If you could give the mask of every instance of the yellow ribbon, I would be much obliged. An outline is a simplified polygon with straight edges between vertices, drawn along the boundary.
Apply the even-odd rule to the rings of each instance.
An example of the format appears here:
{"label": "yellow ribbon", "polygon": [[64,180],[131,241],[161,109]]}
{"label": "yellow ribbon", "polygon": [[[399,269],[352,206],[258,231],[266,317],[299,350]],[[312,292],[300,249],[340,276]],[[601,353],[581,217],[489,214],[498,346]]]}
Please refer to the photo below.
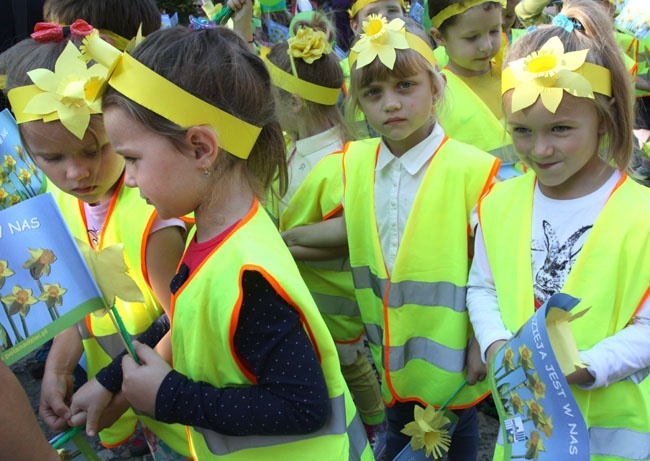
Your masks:
{"label": "yellow ribbon", "polygon": [[328,105],[335,105],[338,101],[341,89],[339,88],[329,88],[308,82],[300,79],[276,66],[266,58],[263,59],[269,71],[273,84],[278,87],[290,93],[299,95],[302,98],[319,104]]}
{"label": "yellow ribbon", "polygon": [[503,8],[506,8],[507,4],[507,0],[468,0],[461,3],[455,3],[448,6],[430,19],[433,26],[438,29],[443,22],[452,17],[463,13],[473,7],[484,3],[498,1],[501,3]]}
{"label": "yellow ribbon", "polygon": [[601,66],[585,62],[588,50],[564,53],[564,47],[559,37],[552,37],[539,50],[523,58],[509,63],[502,73],[502,94],[514,88],[511,111],[515,112],[531,106],[540,98],[546,109],[553,113],[557,110],[565,91],[573,96],[594,99],[594,92],[611,97],[611,74],[609,70]]}
{"label": "yellow ribbon", "polygon": [[[348,11],[350,18],[354,18],[358,13],[362,9],[369,4],[377,2],[379,0],[360,0],[355,2]],[[406,10],[406,6],[404,0],[399,0],[401,6],[403,10]]]}
{"label": "yellow ribbon", "polygon": [[[144,107],[184,128],[199,125],[208,125],[214,128],[224,149],[241,159],[247,159],[262,129],[242,120],[233,115],[212,105],[189,93],[158,74],[127,54],[121,52],[100,38],[98,34],[94,32],[84,39],[81,49],[88,56],[109,68],[107,81],[109,85],[128,98]],[[99,88],[95,97],[99,97],[106,88]]]}

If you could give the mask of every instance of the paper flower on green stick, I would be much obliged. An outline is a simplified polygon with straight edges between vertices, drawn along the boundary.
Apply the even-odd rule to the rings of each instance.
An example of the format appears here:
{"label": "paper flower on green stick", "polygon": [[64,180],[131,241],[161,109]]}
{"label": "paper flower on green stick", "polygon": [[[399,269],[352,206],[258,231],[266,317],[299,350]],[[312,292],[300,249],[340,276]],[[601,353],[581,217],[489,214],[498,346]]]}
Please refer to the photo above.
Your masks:
{"label": "paper flower on green stick", "polygon": [[128,274],[128,270],[124,260],[123,248],[123,244],[115,244],[98,251],[93,250],[88,244],[80,240],[76,239],[78,245],[89,269],[99,287],[108,308],[114,305],[116,297],[127,302],[144,302],[144,296],[136,283]]}
{"label": "paper flower on green stick", "polygon": [[549,311],[546,320],[548,336],[552,347],[563,374],[567,375],[577,370],[587,366],[581,358],[569,323],[583,316],[590,309],[588,308],[574,314],[559,308],[552,307]]}
{"label": "paper flower on green stick", "polygon": [[396,50],[401,49],[407,49],[410,47],[406,38],[405,25],[404,20],[397,18],[393,19],[389,24],[382,15],[370,15],[367,21],[363,21],[363,31],[358,42],[353,46],[352,51],[356,56],[356,68],[359,69],[371,63],[378,57],[384,66],[390,69],[393,68],[396,58]]}
{"label": "paper flower on green stick", "polygon": [[414,451],[424,448],[426,457],[432,454],[436,459],[442,457],[443,453],[449,449],[451,439],[445,426],[451,422],[442,411],[436,411],[434,407],[429,405],[425,408],[416,405],[414,411],[414,421],[407,424],[401,432],[411,437],[411,445]]}

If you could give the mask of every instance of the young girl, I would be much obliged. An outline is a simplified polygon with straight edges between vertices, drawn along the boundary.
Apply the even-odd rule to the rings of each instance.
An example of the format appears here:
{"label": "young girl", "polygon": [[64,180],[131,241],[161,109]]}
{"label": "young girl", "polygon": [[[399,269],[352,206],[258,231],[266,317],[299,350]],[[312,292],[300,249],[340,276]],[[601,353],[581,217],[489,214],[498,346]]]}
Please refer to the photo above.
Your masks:
{"label": "young girl", "polygon": [[[126,160],[126,184],[137,188],[163,217],[182,216],[193,211],[197,224],[172,285],[171,333],[174,370],[147,346],[135,343],[141,366],[125,357],[123,391],[134,407],[163,421],[187,424],[192,456],[197,459],[370,459],[372,454],[341,373],[334,344],[286,246],[257,197],[264,197],[278,172],[281,192],[286,186],[285,144],[275,116],[269,76],[263,61],[247,49],[247,44],[230,30],[220,27],[195,31],[180,26],[153,33],[129,55],[118,53],[95,35],[86,40],[87,55],[114,70],[103,103],[107,131],[117,150]],[[72,404],[74,413],[85,409]],[[87,427],[95,425],[89,416]]]}
{"label": "young girl", "polygon": [[[529,174],[497,184],[479,205],[480,226],[469,282],[468,307],[476,334],[488,363],[499,349],[552,294],[562,291],[582,300],[577,308],[591,306],[587,313],[569,324],[583,360],[588,366],[566,376],[588,426],[591,460],[634,460],[650,458],[650,380],[646,378],[650,364],[650,212],[650,192],[625,174],[633,147],[633,94],[631,85],[612,34],[609,18],[589,0],[566,1],[562,13],[573,25],[571,33],[559,26],[539,26],[537,30],[522,37],[511,49],[503,80],[503,98],[509,126],[517,152],[532,170]],[[496,459],[502,459],[502,445],[497,445]]]}
{"label": "young girl", "polygon": [[[360,108],[371,126],[382,135],[380,139],[353,142],[347,145],[343,156],[345,223],[341,238],[347,237],[357,298],[373,355],[381,373],[383,398],[387,405],[388,434],[386,459],[393,459],[410,440],[400,431],[414,418],[414,405],[440,405],[463,384],[468,359],[467,380],[472,384],[485,378],[485,369],[479,366],[478,347],[468,347],[470,330],[464,295],[469,266],[468,255],[471,211],[481,194],[492,182],[500,161],[471,146],[449,138],[435,120],[435,107],[444,92],[444,81],[436,70],[433,52],[424,40],[403,29],[403,20],[395,19],[389,23],[381,16],[371,16],[360,40],[351,50],[352,67],[350,100],[351,108]],[[477,413],[474,405],[486,394],[487,388],[482,384],[474,387],[464,387],[450,405],[461,416],[449,450],[449,460],[476,460],[478,441]],[[330,220],[329,242],[320,242],[300,228],[284,234],[290,244],[314,245],[333,242],[336,221]]]}
{"label": "young girl", "polygon": [[[7,71],[8,96],[28,153],[49,180],[48,189],[55,197],[74,236],[99,251],[112,244],[123,243],[128,270],[144,294],[145,303],[128,303],[118,300],[116,305],[130,335],[137,335],[146,330],[168,305],[168,288],[184,246],[184,227],[181,221],[160,219],[152,206],[148,205],[136,191],[124,187],[124,160],[115,152],[106,135],[98,105],[89,106],[83,98],[75,97],[74,86],[97,77],[79,58],[80,53],[68,38],[56,43],[57,34],[39,34],[16,45],[2,55],[2,65]],[[56,337],[47,358],[41,391],[40,414],[46,424],[55,431],[67,428],[68,406],[73,387],[73,372],[84,351],[86,355],[88,376],[92,377],[124,348],[110,317],[92,314],[85,322],[70,328]],[[115,419],[128,408],[127,402],[120,397],[113,406],[114,412],[106,418],[99,438],[106,447],[115,447],[127,441],[134,432],[138,419],[130,409],[114,423]],[[170,429],[151,420],[152,428],[179,451],[183,451],[183,428]],[[70,28],[71,38],[78,43],[93,28],[79,19]],[[56,31],[57,25],[46,26],[49,31]],[[46,103],[62,99],[63,103]]]}
{"label": "young girl", "polygon": [[516,160],[509,136],[504,129],[503,114],[499,93],[501,76],[500,69],[492,61],[500,50],[502,35],[502,10],[506,5],[506,1],[478,0],[445,0],[439,1],[429,0],[429,9],[432,25],[431,34],[444,51],[447,58],[443,72],[446,77],[447,83],[445,99],[447,107],[438,114],[440,123],[451,138],[471,144],[508,162]]}
{"label": "young girl", "polygon": [[[294,18],[294,35],[289,41],[275,46],[265,58],[271,76],[278,117],[282,128],[291,140],[287,150],[289,177],[288,191],[279,202],[280,230],[322,221],[333,216],[340,215],[343,190],[343,176],[340,152],[348,137],[345,123],[337,105],[343,81],[343,74],[330,44],[333,40],[333,28],[322,13],[303,12]],[[315,263],[297,262],[301,274],[311,292],[335,342],[344,378],[353,396],[366,430],[376,458],[381,458],[383,436],[377,431],[384,418],[384,408],[377,379],[365,352],[363,344],[363,327],[357,305],[347,251],[344,246],[343,256]]]}

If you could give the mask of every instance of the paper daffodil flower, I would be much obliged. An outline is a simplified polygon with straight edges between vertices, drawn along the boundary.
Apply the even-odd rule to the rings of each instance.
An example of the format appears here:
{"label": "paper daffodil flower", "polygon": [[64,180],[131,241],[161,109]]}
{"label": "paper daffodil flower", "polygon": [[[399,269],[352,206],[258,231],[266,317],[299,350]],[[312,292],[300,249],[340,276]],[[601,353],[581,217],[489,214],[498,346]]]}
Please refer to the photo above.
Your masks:
{"label": "paper daffodil flower", "polygon": [[328,54],[332,52],[332,47],[323,31],[316,31],[309,27],[302,27],[296,32],[295,36],[289,38],[288,43],[289,47],[287,53],[293,58],[299,58],[309,64],[321,58],[323,54]]}
{"label": "paper daffodil flower", "polygon": [[42,68],[31,70],[28,74],[32,81],[42,92],[34,95],[25,107],[24,112],[43,116],[44,121],[60,120],[63,125],[79,139],[83,139],[91,114],[101,112],[99,100],[94,102],[89,98],[104,81],[106,76],[106,68],[96,64],[89,68],[86,63],[79,58],[81,54],[71,41],[57,59],[54,72]]}
{"label": "paper daffodil flower", "polygon": [[425,408],[416,405],[414,411],[414,421],[407,424],[401,432],[411,437],[411,445],[414,451],[424,448],[427,457],[433,454],[434,458],[440,458],[449,448],[451,439],[445,426],[451,422],[442,411],[437,411],[432,405]]}
{"label": "paper daffodil flower", "polygon": [[564,90],[575,97],[594,98],[592,86],[589,80],[575,71],[585,64],[588,49],[565,53],[563,44],[558,37],[552,37],[537,51],[524,58],[511,62],[509,65],[514,77],[518,82],[512,95],[512,113],[533,105],[540,97],[543,104],[548,111],[555,113],[562,99]]}
{"label": "paper daffodil flower", "polygon": [[579,369],[587,366],[581,358],[569,323],[585,315],[589,309],[588,308],[576,313],[571,313],[559,308],[551,307],[546,317],[547,331],[551,345],[563,374],[567,375]]}
{"label": "paper daffodil flower", "polygon": [[220,2],[215,6],[212,1],[208,0],[202,4],[201,8],[207,17],[208,19],[213,20],[214,17],[222,10],[223,6]]}
{"label": "paper daffodil flower", "polygon": [[86,242],[76,239],[77,244],[80,249],[86,263],[100,290],[108,308],[114,305],[116,297],[127,302],[144,302],[144,296],[135,281],[128,275],[128,271],[124,259],[123,248],[123,244],[115,244],[107,247],[98,252],[92,249]]}
{"label": "paper daffodil flower", "polygon": [[358,42],[353,46],[352,51],[358,54],[356,60],[356,68],[359,69],[371,63],[378,57],[387,68],[392,69],[396,59],[396,50],[410,48],[405,34],[405,24],[403,20],[398,18],[393,19],[389,24],[382,15],[370,15],[367,21],[363,21],[363,31]]}
{"label": "paper daffodil flower", "polygon": [[100,37],[99,32],[96,30],[84,38],[80,47],[81,59],[87,62],[91,60],[96,61],[105,68],[105,79],[98,85],[93,88],[94,91],[86,93],[90,101],[96,101],[100,103],[101,97],[108,85],[108,81],[120,61],[122,52],[109,43],[105,41]]}

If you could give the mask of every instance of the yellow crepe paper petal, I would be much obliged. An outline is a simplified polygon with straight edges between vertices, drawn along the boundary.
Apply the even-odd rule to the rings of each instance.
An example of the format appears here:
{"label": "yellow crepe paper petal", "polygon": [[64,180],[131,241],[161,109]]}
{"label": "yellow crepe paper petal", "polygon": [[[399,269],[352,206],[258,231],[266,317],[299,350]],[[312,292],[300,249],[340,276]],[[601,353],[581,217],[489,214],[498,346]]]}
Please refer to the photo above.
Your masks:
{"label": "yellow crepe paper petal", "polygon": [[401,432],[411,437],[411,445],[414,451],[424,448],[427,457],[433,454],[436,459],[441,457],[445,451],[450,447],[451,439],[445,426],[451,421],[441,411],[437,411],[434,407],[429,405],[425,408],[416,405],[414,409],[414,420],[406,425]]}
{"label": "yellow crepe paper petal", "polygon": [[582,76],[576,73],[568,71],[561,71],[558,73],[557,86],[562,88],[570,94],[577,97],[595,98],[590,84],[588,80]]}
{"label": "yellow crepe paper petal", "polygon": [[535,85],[530,83],[524,83],[514,89],[512,96],[512,106],[511,108],[512,112],[516,112],[532,105],[533,105],[538,98],[539,94]]}
{"label": "yellow crepe paper petal", "polygon": [[577,313],[573,314],[562,309],[552,307],[549,310],[546,319],[547,329],[552,348],[555,354],[563,374],[567,375],[579,369],[587,366],[581,358],[572,332],[569,323],[583,316],[589,309],[589,307]]}
{"label": "yellow crepe paper petal", "polygon": [[389,24],[382,15],[370,15],[367,21],[363,21],[363,28],[364,32],[358,42],[353,46],[352,51],[357,54],[356,59],[356,68],[358,69],[373,62],[375,58],[379,57],[383,65],[392,70],[396,57],[395,49],[408,49],[409,45],[405,35],[404,20],[397,18],[393,19]]}
{"label": "yellow crepe paper petal", "polygon": [[43,91],[50,92],[55,92],[57,87],[57,83],[56,78],[54,72],[47,69],[40,68],[27,72],[27,73],[30,78],[34,83],[37,87]]}
{"label": "yellow crepe paper petal", "polygon": [[288,54],[295,58],[299,58],[310,64],[319,59],[324,55],[332,52],[332,47],[323,31],[316,31],[309,27],[302,27],[297,31],[295,35],[288,40]]}
{"label": "yellow crepe paper petal", "polygon": [[25,112],[40,114],[49,114],[57,111],[61,107],[61,103],[57,97],[54,93],[40,93],[31,98],[25,107]]}
{"label": "yellow crepe paper petal", "polygon": [[127,302],[144,302],[144,296],[135,282],[129,275],[124,259],[123,244],[115,244],[98,251],[93,250],[87,243],[77,239],[77,243],[89,269],[101,291],[103,297],[108,307],[113,306],[115,302],[116,297]]}
{"label": "yellow crepe paper petal", "polygon": [[90,120],[90,112],[88,107],[66,107],[63,109],[58,111],[60,121],[68,130],[80,139],[83,139],[85,132]]}
{"label": "yellow crepe paper petal", "polygon": [[540,92],[540,96],[543,104],[549,112],[554,113],[561,102],[563,95],[563,90],[560,88],[545,88]]}

